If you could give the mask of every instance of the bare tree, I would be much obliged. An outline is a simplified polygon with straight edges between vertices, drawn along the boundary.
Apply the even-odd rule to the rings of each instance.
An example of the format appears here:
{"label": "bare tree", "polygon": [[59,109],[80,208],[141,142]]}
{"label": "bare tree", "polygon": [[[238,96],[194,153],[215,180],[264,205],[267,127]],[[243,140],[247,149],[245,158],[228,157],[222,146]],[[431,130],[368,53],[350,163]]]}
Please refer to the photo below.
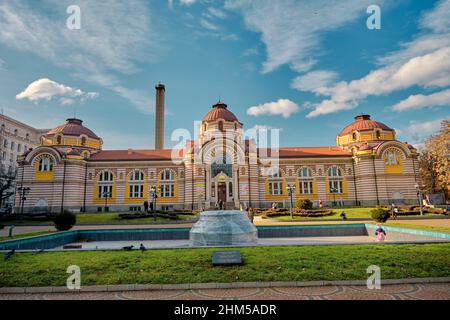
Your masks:
{"label": "bare tree", "polygon": [[438,134],[435,135],[426,140],[424,148],[420,154],[419,165],[420,174],[422,182],[425,186],[423,191],[429,193],[443,192],[448,200],[450,196],[450,121],[446,120],[441,123],[441,129]]}
{"label": "bare tree", "polygon": [[7,170],[4,165],[0,165],[0,208],[1,208],[5,200],[14,195],[15,182],[17,173],[17,170],[16,170],[11,167],[10,166]]}

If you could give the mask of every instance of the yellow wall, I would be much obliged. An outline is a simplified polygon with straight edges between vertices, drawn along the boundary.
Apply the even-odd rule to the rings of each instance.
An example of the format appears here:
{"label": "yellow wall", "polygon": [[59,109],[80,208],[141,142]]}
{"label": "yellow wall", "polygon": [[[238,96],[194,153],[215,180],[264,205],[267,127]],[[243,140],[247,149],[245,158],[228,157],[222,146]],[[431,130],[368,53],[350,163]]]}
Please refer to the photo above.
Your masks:
{"label": "yellow wall", "polygon": [[[348,197],[348,187],[347,180],[345,179],[343,179],[343,193],[340,194],[336,193],[335,196],[336,200],[343,199],[347,199]],[[330,188],[329,183],[330,179],[327,179],[326,182],[325,187],[326,185],[326,196],[327,200],[334,200],[334,194],[330,192]]]}
{"label": "yellow wall", "polygon": [[384,164],[385,169],[385,173],[390,174],[399,174],[403,173],[403,162],[401,158],[399,157],[397,157],[398,165],[387,165],[385,160],[385,166]]}
{"label": "yellow wall", "polygon": [[266,178],[265,187],[265,199],[268,201],[280,201],[287,200],[288,198],[288,192],[287,194],[286,186],[287,186],[285,177],[283,177],[282,180],[282,192],[284,192],[280,195],[271,195],[269,191],[269,178]]}
{"label": "yellow wall", "polygon": [[143,202],[148,200],[148,184],[146,181],[143,185],[143,197],[141,198],[130,198],[130,191],[131,187],[130,182],[127,182],[125,189],[124,202],[126,204],[143,204]]}
{"label": "yellow wall", "polygon": [[[99,197],[99,184],[97,181],[94,186],[93,193],[93,203],[96,204],[105,204],[105,199]],[[115,204],[116,202],[116,184],[114,180],[113,185],[112,198],[108,198],[107,203],[110,204]]]}
{"label": "yellow wall", "polygon": [[40,172],[39,169],[39,162],[37,159],[35,162],[35,180],[38,181],[50,181],[54,180],[54,175],[55,165],[53,162],[53,169],[52,171]]}
{"label": "yellow wall", "polygon": [[318,190],[316,178],[315,178],[312,180],[313,184],[313,193],[311,194],[304,194],[300,193],[300,184],[301,180],[299,179],[297,179],[296,186],[296,197],[297,199],[306,200],[304,199],[316,200],[319,198],[318,195]]}

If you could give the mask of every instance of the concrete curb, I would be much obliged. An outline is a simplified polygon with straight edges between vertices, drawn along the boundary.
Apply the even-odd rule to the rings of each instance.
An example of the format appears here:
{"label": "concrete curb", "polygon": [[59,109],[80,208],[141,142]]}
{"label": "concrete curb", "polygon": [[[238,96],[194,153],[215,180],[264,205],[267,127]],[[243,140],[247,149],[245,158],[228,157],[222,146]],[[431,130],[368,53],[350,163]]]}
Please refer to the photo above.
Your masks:
{"label": "concrete curb", "polygon": [[[355,286],[366,285],[366,280],[354,280],[332,281],[323,280],[325,281],[290,281],[268,282],[246,282],[224,283],[205,283],[183,284],[147,284],[149,285],[140,284],[110,285],[82,286],[80,290],[70,290],[65,287],[8,287],[0,288],[0,294],[32,294],[41,293],[98,292],[136,291],[153,290],[188,290],[211,289],[226,289],[249,288],[293,287],[315,287],[339,285],[350,286]],[[419,278],[391,279],[381,280],[381,285],[410,284],[433,283],[450,283],[450,277],[438,277],[436,278]]]}

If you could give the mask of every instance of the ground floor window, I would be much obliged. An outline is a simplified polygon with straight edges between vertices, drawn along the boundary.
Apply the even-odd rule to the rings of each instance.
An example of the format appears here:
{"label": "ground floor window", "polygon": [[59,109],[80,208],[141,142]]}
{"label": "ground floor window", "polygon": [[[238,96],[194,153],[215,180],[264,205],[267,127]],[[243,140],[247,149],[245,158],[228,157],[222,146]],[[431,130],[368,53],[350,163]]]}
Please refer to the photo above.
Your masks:
{"label": "ground floor window", "polygon": [[283,194],[283,190],[282,188],[283,184],[280,180],[280,182],[269,182],[269,194],[274,195],[281,195]]}
{"label": "ground floor window", "polygon": [[99,188],[99,198],[105,199],[108,198],[112,198],[113,186],[111,185],[100,185]]}
{"label": "ground floor window", "polygon": [[330,193],[342,194],[343,192],[343,181],[341,180],[331,180],[330,182],[329,180]]}
{"label": "ground floor window", "polygon": [[300,184],[300,194],[312,194],[313,192],[313,182],[311,181],[301,181]]}
{"label": "ground floor window", "polygon": [[174,197],[175,195],[175,185],[173,184],[165,184],[161,185],[161,197],[166,198]]}
{"label": "ground floor window", "polygon": [[143,194],[144,186],[142,185],[130,185],[130,198],[143,198]]}

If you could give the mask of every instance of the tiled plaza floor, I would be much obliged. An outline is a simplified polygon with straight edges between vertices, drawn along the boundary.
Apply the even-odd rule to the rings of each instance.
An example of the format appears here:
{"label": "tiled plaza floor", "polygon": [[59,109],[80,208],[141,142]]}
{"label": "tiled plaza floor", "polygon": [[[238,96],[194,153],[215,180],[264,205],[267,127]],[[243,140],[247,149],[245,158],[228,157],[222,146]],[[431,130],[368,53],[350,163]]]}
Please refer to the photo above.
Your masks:
{"label": "tiled plaza floor", "polygon": [[334,286],[312,287],[291,287],[224,289],[168,290],[130,291],[87,293],[7,294],[0,294],[0,300],[94,300],[216,300],[450,300],[450,283],[433,283],[431,284],[417,284],[383,285],[381,289],[377,290],[370,290],[364,286]]}

